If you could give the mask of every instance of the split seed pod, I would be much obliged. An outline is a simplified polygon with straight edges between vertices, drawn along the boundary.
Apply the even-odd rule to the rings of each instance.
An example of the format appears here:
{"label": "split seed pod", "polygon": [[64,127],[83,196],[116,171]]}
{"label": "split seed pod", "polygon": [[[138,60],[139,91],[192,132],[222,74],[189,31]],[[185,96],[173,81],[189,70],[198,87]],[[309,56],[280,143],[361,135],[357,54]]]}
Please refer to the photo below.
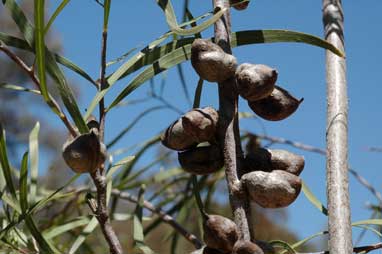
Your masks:
{"label": "split seed pod", "polygon": [[237,10],[245,10],[248,6],[250,1],[249,0],[246,2],[245,2],[238,4],[236,4],[240,2],[243,0],[230,0],[230,5],[234,5],[232,6]]}
{"label": "split seed pod", "polygon": [[163,145],[171,149],[179,151],[186,150],[196,146],[197,144],[193,138],[185,133],[182,122],[182,118],[174,122],[170,125],[162,136],[161,139]]}
{"label": "split seed pod", "polygon": [[162,144],[169,148],[174,150],[181,151],[189,149],[195,147],[199,143],[208,141],[212,141],[215,139],[216,127],[218,120],[218,112],[211,107],[207,107],[203,108],[195,108],[188,112],[184,115],[178,120],[174,122],[170,125],[162,136]]}
{"label": "split seed pod", "polygon": [[300,192],[302,184],[299,177],[284,171],[276,170],[269,173],[261,171],[256,171],[243,175],[241,180],[245,185],[252,201],[255,202],[264,208],[280,208],[285,207],[289,205],[296,199]]}
{"label": "split seed pod", "polygon": [[220,47],[209,40],[201,39],[197,39],[192,43],[191,54],[191,63],[195,70],[199,75],[203,79],[212,82],[221,82],[226,80],[234,76],[237,66],[237,62],[236,58],[232,55],[225,53]]}
{"label": "split seed pod", "polygon": [[244,63],[239,66],[236,71],[235,75],[237,83],[238,92],[243,98],[249,101],[253,101],[263,99],[270,95],[273,91],[278,74],[277,71],[268,66],[260,64],[254,64]]}
{"label": "split seed pod", "polygon": [[90,133],[83,134],[73,139],[69,139],[63,146],[63,150],[62,154],[65,161],[68,166],[75,172],[80,173],[93,172],[99,168],[104,162],[106,158],[106,148],[104,144],[99,141],[99,137],[95,132],[95,130],[91,130]]}
{"label": "split seed pod", "polygon": [[232,250],[235,243],[238,239],[238,230],[236,224],[231,220],[222,216],[218,215],[208,215],[208,219],[203,223],[204,235],[204,240],[206,244],[209,248],[217,249],[223,253],[230,253]]}
{"label": "split seed pod", "polygon": [[236,242],[233,248],[232,254],[264,254],[263,250],[256,244],[250,241],[248,241],[240,240]]}
{"label": "split seed pod", "polygon": [[259,170],[269,172],[273,170],[282,170],[288,172],[297,176],[301,173],[304,168],[305,162],[304,157],[285,150],[277,149],[273,150],[269,149],[259,148],[246,155],[244,162],[245,163],[245,167],[248,172],[255,171]]}
{"label": "split seed pod", "polygon": [[287,91],[280,87],[276,86],[275,87],[271,94],[267,97],[263,99],[255,101],[248,101],[249,106],[256,114],[265,119],[271,121],[279,121],[284,119],[288,117],[295,112],[300,104],[304,100],[302,99],[299,100],[294,97]]}
{"label": "split seed pod", "polygon": [[198,147],[182,152],[178,153],[178,159],[180,164],[184,170],[190,173],[201,175],[205,175],[216,172],[223,167],[224,163],[220,148],[216,145],[210,145],[212,146]]}
{"label": "split seed pod", "polygon": [[182,117],[182,124],[185,132],[193,137],[197,143],[201,143],[206,141],[210,141],[214,139],[216,131],[216,127],[218,120],[218,112],[211,107],[207,107],[203,108],[197,108],[193,109],[187,113]]}

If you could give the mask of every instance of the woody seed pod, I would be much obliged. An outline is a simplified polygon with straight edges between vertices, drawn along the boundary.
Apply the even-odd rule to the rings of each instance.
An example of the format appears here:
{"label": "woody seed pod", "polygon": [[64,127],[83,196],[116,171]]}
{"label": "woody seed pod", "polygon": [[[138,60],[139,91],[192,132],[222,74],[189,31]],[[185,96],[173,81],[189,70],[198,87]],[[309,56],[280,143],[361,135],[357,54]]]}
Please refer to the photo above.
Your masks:
{"label": "woody seed pod", "polygon": [[234,5],[232,6],[237,10],[245,10],[248,6],[250,1],[249,0],[246,2],[245,2],[238,4],[236,4],[240,2],[243,0],[230,0],[230,5]]}
{"label": "woody seed pod", "polygon": [[231,220],[222,216],[218,215],[208,215],[208,219],[203,223],[204,235],[204,240],[206,244],[209,248],[217,249],[223,253],[227,253],[231,252],[235,243],[238,239],[238,230],[236,224]]}
{"label": "woody seed pod", "polygon": [[63,146],[63,150],[62,154],[65,161],[68,166],[75,172],[80,173],[93,172],[99,168],[106,159],[106,148],[104,144],[100,142],[98,136],[95,132],[95,130],[91,130],[90,133],[83,134],[73,139],[71,137]]}
{"label": "woody seed pod", "polygon": [[241,180],[245,185],[252,201],[256,202],[256,203],[265,208],[280,208],[285,207],[291,204],[297,197],[300,192],[302,183],[299,177],[284,171],[276,170],[269,173],[261,171],[256,171],[243,175]]}
{"label": "woody seed pod", "polygon": [[284,119],[288,117],[296,111],[299,105],[303,100],[303,99],[298,100],[291,95],[285,90],[280,87],[276,86],[275,87],[271,94],[267,97],[263,99],[254,101],[248,101],[249,106],[256,114],[265,119],[271,121],[279,121]]}
{"label": "woody seed pod", "polygon": [[259,148],[246,155],[244,162],[245,168],[247,172],[255,171],[259,170],[269,172],[273,170],[282,170],[288,172],[297,176],[301,173],[304,167],[305,163],[304,157],[285,150],[277,149],[273,150],[269,149]]}
{"label": "woody seed pod", "polygon": [[232,254],[264,254],[263,250],[256,244],[250,241],[248,241],[240,240],[236,242],[233,248]]}
{"label": "woody seed pod", "polygon": [[271,160],[272,168],[274,169],[283,170],[297,176],[301,173],[304,168],[305,162],[304,157],[285,150],[277,149],[275,150],[270,150],[271,154]]}
{"label": "woody seed pod", "polygon": [[224,164],[223,157],[221,153],[220,148],[216,145],[210,145],[212,146],[198,147],[182,152],[178,153],[178,159],[181,166],[184,170],[190,173],[201,175],[206,175],[217,171],[222,168]]}
{"label": "woody seed pod", "polygon": [[225,53],[219,46],[208,40],[202,39],[197,39],[192,43],[191,54],[191,63],[195,70],[202,79],[212,82],[221,82],[226,80],[229,78],[234,76],[237,66],[237,62],[236,58],[232,55]]}
{"label": "woody seed pod", "polygon": [[271,94],[273,90],[278,76],[277,71],[268,66],[260,64],[254,64],[244,63],[239,66],[236,71],[235,75],[237,83],[237,87],[240,95],[245,99],[249,101],[253,101],[265,98]]}
{"label": "woody seed pod", "polygon": [[216,132],[216,127],[218,120],[218,112],[211,107],[207,107],[203,108],[197,108],[193,109],[187,113],[182,117],[182,124],[185,132],[194,138],[195,142],[200,143],[213,140]]}
{"label": "woody seed pod", "polygon": [[182,118],[172,123],[161,137],[162,144],[167,147],[174,150],[180,151],[184,150],[189,149],[196,146],[197,144],[194,139],[185,133],[182,122]]}

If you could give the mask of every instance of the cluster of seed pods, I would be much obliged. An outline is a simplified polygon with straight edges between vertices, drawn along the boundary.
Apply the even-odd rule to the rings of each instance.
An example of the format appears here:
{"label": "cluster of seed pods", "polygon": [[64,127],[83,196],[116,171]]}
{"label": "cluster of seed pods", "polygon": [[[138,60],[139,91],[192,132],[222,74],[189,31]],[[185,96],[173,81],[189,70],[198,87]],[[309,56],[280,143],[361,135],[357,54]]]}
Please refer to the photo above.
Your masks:
{"label": "cluster of seed pods", "polygon": [[[276,84],[278,74],[276,70],[266,65],[245,63],[238,65],[235,57],[224,52],[219,46],[208,40],[197,39],[192,43],[191,54],[191,63],[195,70],[202,79],[212,82],[221,82],[234,77],[238,94],[248,102],[249,107],[261,118],[271,121],[279,121],[285,119],[295,112],[302,101],[295,98],[287,91]],[[243,167],[245,171],[240,180],[249,195],[250,200],[265,208],[279,208],[288,206],[296,199],[300,192],[302,183],[299,175],[304,167],[304,157],[284,150],[271,150],[257,147],[247,152],[243,162]],[[223,167],[223,154],[217,138],[217,128],[219,124],[219,112],[210,107],[193,109],[171,124],[162,136],[162,142],[166,147],[178,151],[179,162],[184,170],[193,174],[204,175],[214,173]],[[229,219],[218,215],[209,215],[204,223],[204,240],[207,246],[203,253],[208,254],[218,253],[231,254],[264,253],[265,247],[249,241],[239,240],[237,225]]]}

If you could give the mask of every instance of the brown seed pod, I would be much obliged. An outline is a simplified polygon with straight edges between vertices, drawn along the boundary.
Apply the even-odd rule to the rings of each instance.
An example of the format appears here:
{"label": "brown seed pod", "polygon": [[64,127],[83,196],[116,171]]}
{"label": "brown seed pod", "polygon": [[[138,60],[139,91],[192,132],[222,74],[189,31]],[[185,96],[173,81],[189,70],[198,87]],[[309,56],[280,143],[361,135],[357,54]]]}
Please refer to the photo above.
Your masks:
{"label": "brown seed pod", "polygon": [[217,171],[223,167],[224,163],[222,154],[219,146],[215,145],[210,146],[198,147],[182,152],[178,153],[178,159],[181,166],[184,170],[190,173],[201,175],[205,175],[213,173]]}
{"label": "brown seed pod", "polygon": [[161,137],[162,144],[167,147],[174,150],[181,151],[189,149],[196,146],[197,144],[193,138],[185,133],[182,122],[182,118],[172,123]]}
{"label": "brown seed pod", "polygon": [[236,224],[231,220],[222,216],[218,215],[209,215],[207,220],[203,223],[204,235],[204,240],[206,244],[209,248],[217,249],[223,253],[227,253],[231,252],[235,243],[238,239],[238,230]]}
{"label": "brown seed pod", "polygon": [[279,121],[284,119],[288,117],[295,112],[300,104],[303,100],[303,98],[298,100],[291,95],[285,90],[280,87],[276,86],[275,87],[271,94],[267,97],[263,99],[255,101],[248,101],[249,106],[256,114],[265,119],[271,121]]}
{"label": "brown seed pod", "polygon": [[91,133],[83,134],[75,138],[69,138],[67,142],[63,146],[63,150],[62,154],[65,161],[68,166],[75,172],[80,173],[93,172],[99,168],[104,162],[106,158],[106,148],[104,144],[99,141],[98,135],[92,130],[89,132]]}
{"label": "brown seed pod", "polygon": [[216,131],[216,127],[218,120],[218,112],[211,107],[206,107],[204,108],[197,108],[193,109],[187,113],[182,117],[182,124],[185,132],[194,138],[195,142],[200,143],[213,140],[215,136]]}
{"label": "brown seed pod", "polygon": [[236,81],[239,94],[245,99],[249,101],[253,101],[258,100],[265,98],[271,94],[273,90],[278,76],[277,71],[268,66],[260,64],[254,64],[244,63],[239,66],[236,71],[235,74]]}
{"label": "brown seed pod", "polygon": [[297,197],[300,192],[302,183],[299,177],[284,171],[276,170],[269,173],[268,172],[258,171],[251,172],[244,175],[241,180],[245,185],[252,201],[256,202],[256,203],[265,208],[278,208],[285,207],[291,204]]}
{"label": "brown seed pod", "polygon": [[232,6],[237,10],[245,10],[248,6],[250,1],[248,0],[247,2],[239,3],[240,2],[243,0],[230,0],[230,5]]}
{"label": "brown seed pod", "polygon": [[301,173],[304,167],[305,163],[304,157],[285,150],[277,149],[273,150],[269,149],[259,148],[246,155],[244,162],[246,172],[259,171],[257,170],[269,172],[273,170],[282,170],[288,172],[297,176]]}
{"label": "brown seed pod", "polygon": [[221,82],[226,80],[229,78],[234,76],[237,66],[237,62],[236,58],[232,55],[225,53],[220,47],[209,40],[201,39],[197,39],[192,43],[191,54],[191,63],[195,70],[202,79],[212,82]]}
{"label": "brown seed pod", "polygon": [[233,248],[232,254],[264,254],[263,250],[256,244],[250,241],[248,241],[240,240],[236,242]]}
{"label": "brown seed pod", "polygon": [[304,168],[305,162],[304,157],[285,150],[277,149],[273,150],[270,150],[271,154],[271,160],[272,168],[274,169],[283,170],[297,176],[301,173]]}

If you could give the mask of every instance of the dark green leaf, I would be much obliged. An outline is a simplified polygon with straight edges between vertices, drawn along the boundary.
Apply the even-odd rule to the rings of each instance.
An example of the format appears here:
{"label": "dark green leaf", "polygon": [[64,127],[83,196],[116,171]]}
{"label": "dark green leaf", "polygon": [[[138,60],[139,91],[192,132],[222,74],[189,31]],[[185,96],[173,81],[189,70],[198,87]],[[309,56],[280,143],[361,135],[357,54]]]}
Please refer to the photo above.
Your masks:
{"label": "dark green leaf", "polygon": [[19,191],[20,199],[20,206],[23,214],[24,213],[27,211],[27,210],[29,206],[28,203],[28,152],[25,152],[23,156],[22,163],[21,161],[20,178],[19,182],[20,184],[20,193]]}
{"label": "dark green leaf", "polygon": [[110,12],[111,0],[105,0],[104,3],[104,22],[103,27],[104,31],[107,30],[108,23],[109,17]]}
{"label": "dark green leaf", "polygon": [[51,244],[47,239],[45,239],[41,232],[38,228],[31,216],[27,215],[26,219],[25,220],[27,226],[29,230],[38,244],[41,249],[41,252],[44,253],[50,253],[54,254],[55,253],[59,253]]}
{"label": "dark green leaf", "polygon": [[12,176],[11,170],[8,158],[7,150],[6,145],[6,138],[5,131],[0,122],[0,160],[2,171],[3,169],[3,174],[5,178],[8,189],[15,200],[17,200],[16,191],[13,181]]}
{"label": "dark green leaf", "polygon": [[26,88],[19,86],[11,84],[5,83],[0,83],[0,88],[13,90],[16,91],[30,92],[38,95],[41,95],[40,91],[27,88]]}

